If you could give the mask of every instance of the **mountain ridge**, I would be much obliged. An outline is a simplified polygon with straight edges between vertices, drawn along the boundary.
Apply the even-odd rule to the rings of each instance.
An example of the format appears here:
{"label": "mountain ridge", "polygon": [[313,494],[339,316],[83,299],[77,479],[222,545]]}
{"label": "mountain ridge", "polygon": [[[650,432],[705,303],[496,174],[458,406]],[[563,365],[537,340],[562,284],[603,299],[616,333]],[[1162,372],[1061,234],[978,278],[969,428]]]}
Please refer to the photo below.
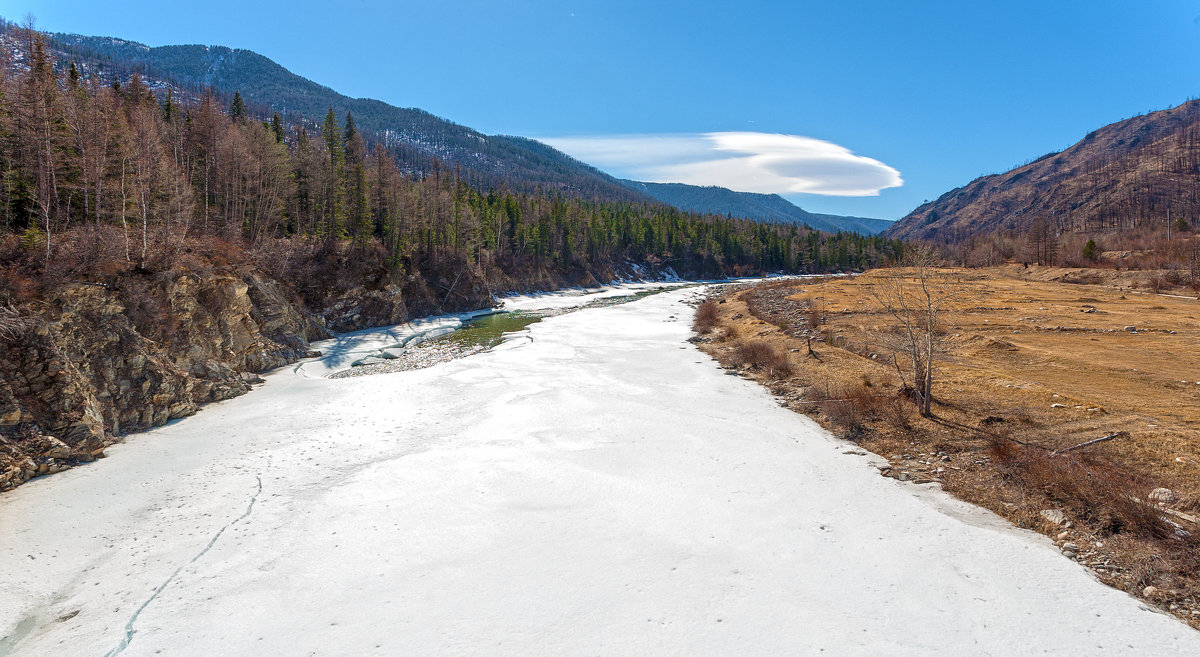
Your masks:
{"label": "mountain ridge", "polygon": [[956,244],[1001,230],[1022,234],[1041,227],[1055,235],[1097,236],[1119,241],[1137,235],[1151,235],[1166,228],[1171,218],[1186,217],[1190,224],[1200,213],[1200,193],[1196,192],[1200,176],[1200,100],[1191,100],[1177,106],[1111,123],[1092,131],[1065,150],[1049,153],[1009,171],[981,176],[918,207],[884,233],[887,237]]}
{"label": "mountain ridge", "polygon": [[685,211],[710,212],[763,221],[804,224],[828,232],[846,231],[875,235],[892,224],[885,220],[808,212],[777,195],[737,192],[723,188],[704,188],[678,183],[665,184],[677,191],[670,193],[660,184],[619,180],[538,140],[512,135],[488,135],[415,107],[403,108],[372,98],[354,98],[297,74],[254,50],[217,45],[185,44],[153,46],[117,37],[57,33],[49,36],[60,46],[62,57],[82,58],[94,67],[116,64],[196,90],[211,88],[231,95],[237,91],[248,105],[279,114],[316,132],[329,107],[340,117],[352,112],[358,129],[375,135],[395,155],[402,170],[421,176],[445,165],[466,169],[466,179],[479,188],[512,186],[525,191],[558,191],[586,198],[666,204]]}
{"label": "mountain ridge", "polygon": [[418,108],[401,108],[374,98],[353,98],[295,73],[267,57],[251,50],[200,44],[152,46],[121,38],[58,33],[49,36],[58,47],[58,58],[78,61],[83,68],[101,71],[123,68],[199,91],[209,87],[229,95],[237,91],[248,105],[262,107],[315,131],[330,107],[340,119],[351,112],[359,129],[378,138],[395,155],[401,168],[414,175],[425,175],[439,168],[461,168],[466,179],[479,188],[514,187],[523,191],[559,191],[583,198],[631,202],[653,202],[652,198],[638,194],[602,171],[532,139],[507,135],[488,135]]}
{"label": "mountain ridge", "polygon": [[804,224],[814,229],[830,232],[847,231],[867,235],[879,234],[893,223],[882,219],[814,213],[805,210],[777,194],[769,194],[735,191],[721,186],[699,186],[680,183],[658,183],[622,180],[623,184],[682,210],[705,213],[729,215],[764,221]]}

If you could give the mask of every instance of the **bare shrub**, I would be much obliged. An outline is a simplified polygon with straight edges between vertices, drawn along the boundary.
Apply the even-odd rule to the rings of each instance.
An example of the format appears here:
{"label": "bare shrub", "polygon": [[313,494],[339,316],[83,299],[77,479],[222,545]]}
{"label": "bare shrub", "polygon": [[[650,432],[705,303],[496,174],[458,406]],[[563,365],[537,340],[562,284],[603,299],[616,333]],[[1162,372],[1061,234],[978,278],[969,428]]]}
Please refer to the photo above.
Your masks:
{"label": "bare shrub", "polygon": [[747,366],[753,369],[765,371],[773,378],[782,378],[790,376],[794,373],[788,352],[764,340],[744,340],[736,344],[731,352],[730,361],[734,366]]}
{"label": "bare shrub", "polygon": [[914,408],[911,396],[901,390],[899,394],[889,395],[881,394],[876,396],[874,408],[878,419],[894,428],[907,431],[912,429],[912,412]]}
{"label": "bare shrub", "polygon": [[803,315],[807,328],[814,331],[819,329],[821,325],[825,322],[825,307],[822,297],[807,296],[802,299],[803,307]]}
{"label": "bare shrub", "polygon": [[864,375],[862,383],[839,388],[826,389],[825,397],[817,406],[824,416],[843,429],[847,438],[852,440],[864,437],[867,433],[871,423],[878,422],[898,429],[907,430],[911,428],[911,413],[914,407],[906,397],[888,393],[876,388],[868,375]]}
{"label": "bare shrub", "polygon": [[708,333],[718,326],[719,320],[717,305],[713,300],[706,300],[697,307],[693,325],[694,330],[699,333]]}
{"label": "bare shrub", "polygon": [[1150,272],[1143,281],[1144,286],[1156,294],[1167,288],[1170,284],[1168,278],[1161,272]]}
{"label": "bare shrub", "polygon": [[991,442],[990,452],[1003,474],[1027,487],[1041,491],[1050,499],[1069,509],[1073,516],[1080,519],[1102,535],[1128,535],[1158,540],[1178,538],[1173,525],[1156,509],[1140,499],[1153,485],[1107,461],[1081,455],[1067,454],[1052,456],[1044,450],[1023,446],[1010,440],[996,439]]}
{"label": "bare shrub", "polygon": [[24,334],[31,324],[31,320],[23,315],[16,307],[9,305],[0,306],[0,339],[7,340],[13,340]]}
{"label": "bare shrub", "polygon": [[875,418],[875,406],[876,396],[872,390],[860,384],[842,388],[827,389],[824,399],[817,405],[823,415],[842,429],[847,439],[856,440],[866,435],[869,422]]}

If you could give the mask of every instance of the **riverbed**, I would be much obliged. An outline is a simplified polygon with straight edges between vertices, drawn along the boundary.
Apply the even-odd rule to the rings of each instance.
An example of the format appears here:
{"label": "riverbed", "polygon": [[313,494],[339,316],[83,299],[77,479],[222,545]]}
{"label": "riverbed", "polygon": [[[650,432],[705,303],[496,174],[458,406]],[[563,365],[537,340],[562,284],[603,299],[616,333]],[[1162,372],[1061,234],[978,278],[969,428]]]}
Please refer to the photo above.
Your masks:
{"label": "riverbed", "polygon": [[546,317],[484,351],[418,370],[343,379],[327,378],[358,358],[415,334],[471,319],[461,315],[351,335],[320,346],[326,356],[274,372],[250,394],[207,407],[196,416],[129,438],[99,462],[34,481],[0,498],[0,655],[321,655],[782,655],[786,654],[1105,655],[1200,654],[1200,633],[1095,580],[1084,568],[1062,557],[1048,540],[932,489],[878,476],[873,459],[777,403],[756,384],[728,375],[686,341],[696,289],[677,289],[623,304]]}

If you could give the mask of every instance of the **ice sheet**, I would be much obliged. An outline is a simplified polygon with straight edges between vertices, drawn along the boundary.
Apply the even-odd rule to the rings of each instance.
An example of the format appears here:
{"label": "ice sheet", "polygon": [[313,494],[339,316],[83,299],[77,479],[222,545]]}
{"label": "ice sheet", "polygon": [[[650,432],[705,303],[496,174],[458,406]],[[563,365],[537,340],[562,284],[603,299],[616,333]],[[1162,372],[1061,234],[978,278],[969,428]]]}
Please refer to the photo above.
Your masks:
{"label": "ice sheet", "polygon": [[[317,377],[329,364],[282,369],[255,391],[115,446],[107,459],[27,484],[0,497],[0,634],[0,654],[128,656],[611,655],[1193,655],[1200,654],[1200,633],[1100,583],[1046,540],[936,491],[880,477],[868,458],[843,454],[846,446],[804,417],[778,407],[758,385],[727,375],[688,343],[691,288],[656,295],[632,303],[552,317],[531,326],[519,348],[500,349],[423,370],[335,381]],[[378,330],[334,343],[331,361],[403,334]]]}

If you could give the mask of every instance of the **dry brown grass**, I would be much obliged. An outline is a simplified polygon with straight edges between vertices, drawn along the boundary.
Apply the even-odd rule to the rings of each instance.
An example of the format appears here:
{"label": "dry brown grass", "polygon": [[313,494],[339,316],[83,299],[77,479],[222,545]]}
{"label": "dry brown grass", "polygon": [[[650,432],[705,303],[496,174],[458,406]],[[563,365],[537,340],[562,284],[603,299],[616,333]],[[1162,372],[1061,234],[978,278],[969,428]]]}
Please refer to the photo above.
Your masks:
{"label": "dry brown grass", "polygon": [[[1075,542],[1084,550],[1074,558],[1093,568],[1108,583],[1141,596],[1143,587],[1156,586],[1150,601],[1181,615],[1200,627],[1200,541],[1200,524],[1185,519],[1200,508],[1200,352],[1200,300],[1142,292],[1145,272],[1007,266],[981,270],[943,270],[940,275],[962,291],[945,316],[946,360],[938,365],[932,419],[919,417],[902,393],[902,384],[884,338],[890,320],[871,298],[875,273],[804,284],[774,282],[770,293],[732,295],[717,306],[723,339],[703,346],[723,363],[753,360],[746,350],[766,353],[765,345],[789,357],[793,372],[783,380],[760,367],[744,370],[745,375],[760,379],[791,406],[892,461],[888,476],[939,483],[954,495],[989,508],[1018,525],[1047,533],[1062,545]],[[1120,438],[1051,458],[1050,452],[1115,432],[1128,432]],[[1165,509],[1146,504],[1147,494],[1157,486],[1171,489],[1179,498]],[[1039,512],[1050,508],[1063,511],[1070,528],[1049,523]],[[792,319],[789,329],[779,330],[780,316]],[[794,308],[781,307],[780,299],[790,299]]]}

